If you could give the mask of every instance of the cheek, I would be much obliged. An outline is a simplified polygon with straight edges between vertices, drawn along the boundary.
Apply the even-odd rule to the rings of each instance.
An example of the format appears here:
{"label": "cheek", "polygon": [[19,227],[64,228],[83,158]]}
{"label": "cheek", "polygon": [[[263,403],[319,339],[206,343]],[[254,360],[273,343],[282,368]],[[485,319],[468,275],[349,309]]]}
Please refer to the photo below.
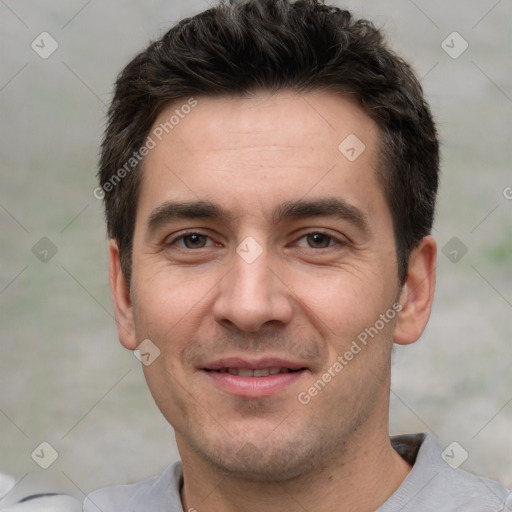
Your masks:
{"label": "cheek", "polygon": [[319,273],[317,275],[305,274],[290,276],[290,281],[295,284],[290,287],[298,299],[303,305],[302,309],[314,325],[329,338],[335,337],[344,340],[349,336],[357,335],[360,331],[372,324],[391,306],[392,294],[384,282],[372,273],[372,269],[348,268]]}
{"label": "cheek", "polygon": [[203,317],[211,299],[211,293],[215,286],[215,279],[206,275],[196,276],[190,273],[185,277],[173,271],[160,271],[137,286],[134,296],[134,309],[136,317],[137,336],[142,339],[149,338],[163,351],[179,349],[179,343],[183,338],[188,339],[190,334],[190,330],[196,328]]}

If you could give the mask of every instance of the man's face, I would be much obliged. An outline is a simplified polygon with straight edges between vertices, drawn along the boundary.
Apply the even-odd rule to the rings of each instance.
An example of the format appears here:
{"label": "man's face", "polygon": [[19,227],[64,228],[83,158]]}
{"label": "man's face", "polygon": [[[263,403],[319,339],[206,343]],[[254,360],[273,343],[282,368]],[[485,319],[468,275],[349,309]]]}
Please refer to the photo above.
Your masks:
{"label": "man's face", "polygon": [[[281,479],[294,476],[348,448],[352,439],[387,422],[389,363],[395,321],[389,312],[400,293],[391,215],[377,178],[379,132],[374,122],[348,99],[326,92],[302,95],[289,92],[252,98],[197,98],[198,106],[158,143],[145,160],[134,235],[132,280],[130,294],[135,330],[123,343],[131,349],[147,338],[159,348],[160,356],[144,370],[148,385],[162,413],[174,427],[182,458],[197,457],[221,470],[253,478]],[[178,104],[162,113],[154,126],[169,120]],[[365,345],[357,337],[368,328],[374,328]],[[333,364],[343,358],[342,370]],[[352,348],[353,358],[343,357]],[[388,321],[376,323],[384,314]],[[322,376],[331,369],[331,379]]]}

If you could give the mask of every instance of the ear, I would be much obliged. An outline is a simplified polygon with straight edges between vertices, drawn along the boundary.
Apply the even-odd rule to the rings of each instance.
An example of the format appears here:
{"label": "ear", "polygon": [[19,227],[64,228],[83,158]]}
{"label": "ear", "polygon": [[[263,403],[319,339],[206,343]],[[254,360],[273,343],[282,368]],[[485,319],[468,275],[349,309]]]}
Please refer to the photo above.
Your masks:
{"label": "ear", "polygon": [[133,315],[132,303],[129,288],[121,268],[121,264],[119,248],[116,240],[110,240],[109,247],[109,282],[114,303],[114,308],[119,340],[124,347],[130,350],[135,350],[137,345]]}
{"label": "ear", "polygon": [[418,247],[412,251],[409,259],[408,274],[399,299],[402,308],[398,315],[394,333],[394,342],[403,345],[417,341],[423,332],[429,319],[434,295],[436,272],[436,256],[437,248],[435,240],[432,236],[426,236],[421,241]]}

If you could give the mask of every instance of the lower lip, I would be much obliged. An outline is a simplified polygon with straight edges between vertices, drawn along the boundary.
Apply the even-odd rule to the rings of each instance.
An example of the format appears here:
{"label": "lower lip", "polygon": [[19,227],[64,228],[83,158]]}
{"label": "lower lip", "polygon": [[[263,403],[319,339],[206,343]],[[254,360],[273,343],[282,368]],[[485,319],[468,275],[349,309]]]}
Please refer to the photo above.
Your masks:
{"label": "lower lip", "polygon": [[295,382],[303,376],[306,370],[300,370],[295,372],[283,373],[261,377],[242,377],[227,373],[223,373],[212,371],[203,371],[214,383],[217,387],[226,392],[238,396],[248,398],[254,398],[270,396],[282,390]]}

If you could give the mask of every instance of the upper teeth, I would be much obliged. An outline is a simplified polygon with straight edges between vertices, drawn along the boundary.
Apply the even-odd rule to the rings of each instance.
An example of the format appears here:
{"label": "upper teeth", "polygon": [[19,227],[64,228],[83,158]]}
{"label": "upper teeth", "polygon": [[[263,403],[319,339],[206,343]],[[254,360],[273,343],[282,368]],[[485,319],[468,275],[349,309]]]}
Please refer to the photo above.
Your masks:
{"label": "upper teeth", "polygon": [[222,373],[227,373],[243,377],[262,377],[270,375],[274,375],[280,373],[285,373],[289,372],[289,368],[274,367],[270,368],[258,369],[253,370],[248,368],[223,368],[219,370]]}

